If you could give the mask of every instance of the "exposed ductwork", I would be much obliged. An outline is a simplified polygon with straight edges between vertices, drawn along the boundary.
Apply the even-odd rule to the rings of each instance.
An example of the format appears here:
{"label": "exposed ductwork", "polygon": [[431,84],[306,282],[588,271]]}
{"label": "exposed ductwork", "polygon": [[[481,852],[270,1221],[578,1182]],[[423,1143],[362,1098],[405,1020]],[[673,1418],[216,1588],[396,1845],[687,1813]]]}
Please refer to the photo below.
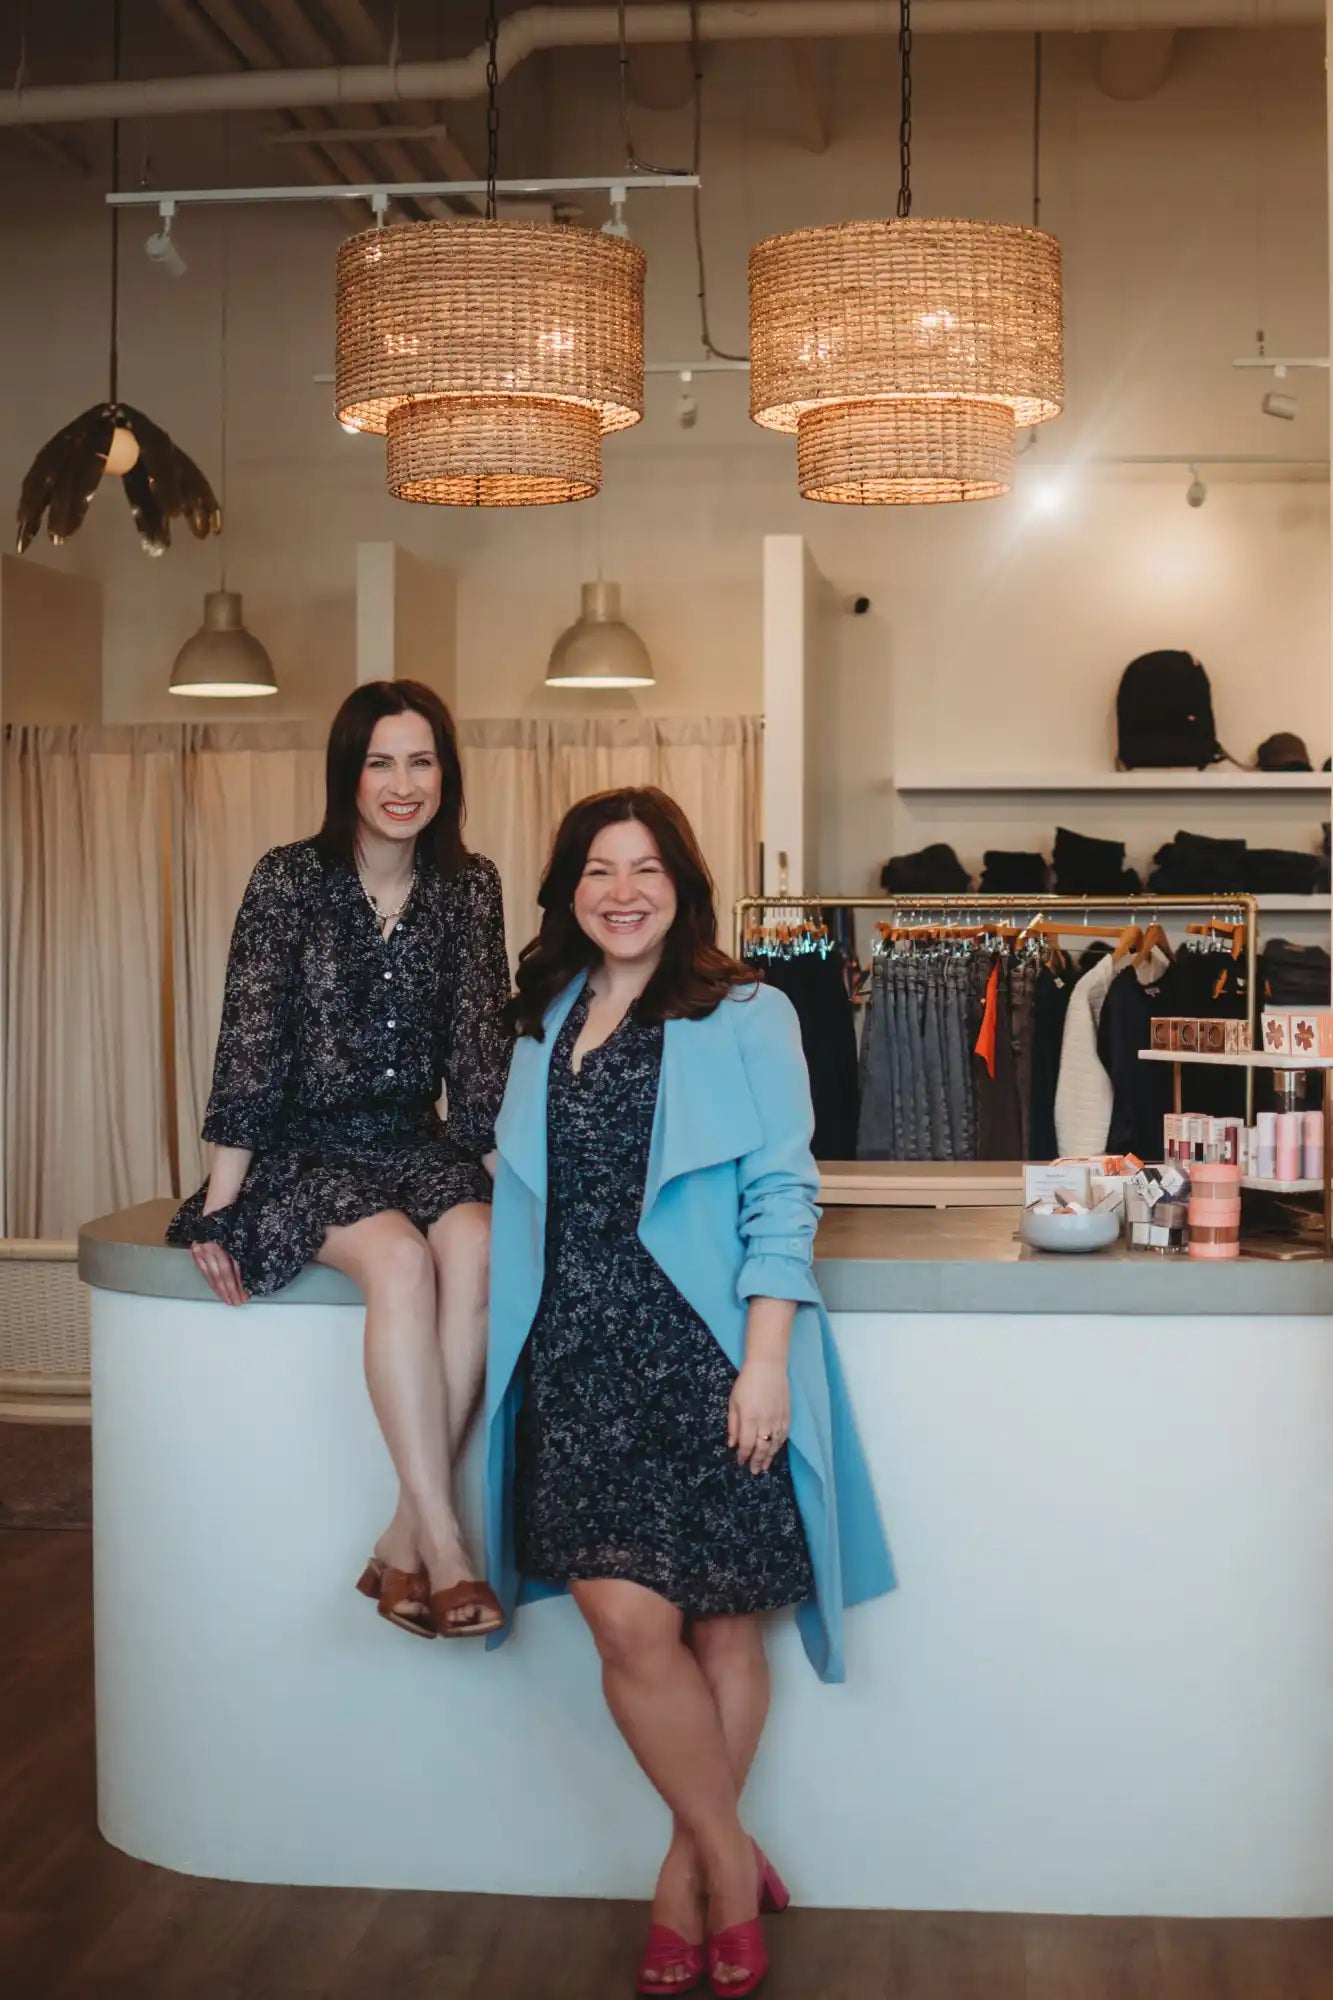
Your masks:
{"label": "exposed ductwork", "polygon": [[[115,118],[148,117],[470,99],[485,93],[485,46],[455,60],[355,65],[41,87],[0,94],[0,125],[68,124]],[[913,19],[916,34],[1079,33],[1205,28],[1248,29],[1324,25],[1324,0],[923,0]],[[704,42],[846,38],[898,34],[897,0],[704,0],[697,8],[699,37]],[[500,27],[499,67],[502,78],[540,50],[617,45],[618,9],[609,5],[558,7],[539,4],[511,15]],[[633,46],[682,44],[691,36],[691,8],[683,3],[631,8],[626,19]]]}

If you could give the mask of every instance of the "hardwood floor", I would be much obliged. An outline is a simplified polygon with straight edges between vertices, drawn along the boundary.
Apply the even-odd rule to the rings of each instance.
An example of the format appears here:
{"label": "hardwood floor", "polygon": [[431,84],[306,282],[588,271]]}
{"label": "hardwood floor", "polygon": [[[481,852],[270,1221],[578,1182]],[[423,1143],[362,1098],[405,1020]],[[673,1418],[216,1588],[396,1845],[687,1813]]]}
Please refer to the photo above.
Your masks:
{"label": "hardwood floor", "polygon": [[[170,1874],[130,1860],[101,1841],[95,1827],[89,1536],[77,1533],[0,1533],[0,1996],[13,2000],[384,2000],[628,2000],[645,1913],[635,1905],[281,1888],[218,1883]],[[1333,1923],[1213,1923],[795,1910],[769,1931],[776,1964],[764,2000],[1333,2000]]]}

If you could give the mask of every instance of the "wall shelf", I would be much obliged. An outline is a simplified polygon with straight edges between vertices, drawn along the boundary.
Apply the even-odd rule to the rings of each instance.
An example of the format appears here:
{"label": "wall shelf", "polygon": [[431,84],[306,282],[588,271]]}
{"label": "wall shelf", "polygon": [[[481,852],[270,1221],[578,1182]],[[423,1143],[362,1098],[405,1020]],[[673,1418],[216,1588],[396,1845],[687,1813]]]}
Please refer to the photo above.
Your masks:
{"label": "wall shelf", "polygon": [[1139,1052],[1140,1060],[1153,1063],[1167,1063],[1185,1067],[1222,1067],[1290,1072],[1333,1071],[1333,1057],[1278,1055],[1263,1051],[1228,1054],[1148,1049]]}
{"label": "wall shelf", "polygon": [[1200,772],[1182,770],[1012,775],[930,776],[910,771],[890,781],[901,794],[1040,793],[1082,794],[1089,793],[1233,794],[1240,792],[1267,793],[1333,793],[1333,774],[1318,772],[1270,772],[1219,769]]}

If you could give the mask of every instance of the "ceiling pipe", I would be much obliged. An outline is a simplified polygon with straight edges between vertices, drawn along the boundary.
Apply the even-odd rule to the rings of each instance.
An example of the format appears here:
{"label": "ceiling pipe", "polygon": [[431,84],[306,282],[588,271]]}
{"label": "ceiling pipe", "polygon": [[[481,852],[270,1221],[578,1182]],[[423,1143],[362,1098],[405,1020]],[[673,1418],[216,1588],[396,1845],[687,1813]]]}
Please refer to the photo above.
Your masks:
{"label": "ceiling pipe", "polygon": [[[475,98],[485,94],[486,49],[482,46],[455,60],[347,66],[35,87],[0,94],[0,125],[71,124],[96,120]],[[1263,28],[1324,24],[1324,0],[1132,0],[1009,0],[924,0],[914,17],[914,32],[965,34],[1057,32],[1088,33],[1166,28]],[[704,0],[698,8],[698,33],[702,42],[897,36],[897,0]],[[578,47],[614,47],[618,41],[618,9],[613,6],[536,6],[511,15],[500,27],[499,70],[502,78],[538,51]],[[629,9],[628,36],[634,46],[667,45],[689,41],[692,9],[684,3]]]}
{"label": "ceiling pipe", "polygon": [[[298,0],[263,0],[263,11],[274,32],[274,38],[283,55],[301,62],[336,65],[340,53],[317,29]],[[421,171],[406,146],[394,137],[391,117],[380,112],[383,134],[369,142],[377,155],[397,178],[407,181]],[[450,219],[454,212],[445,202],[434,198],[423,198],[417,206],[432,219]],[[331,114],[333,129],[357,123],[356,111],[339,105]],[[252,67],[267,69],[281,64],[275,55],[274,61],[252,62]],[[206,5],[217,6],[221,0],[205,0]],[[476,212],[469,203],[469,212]]]}

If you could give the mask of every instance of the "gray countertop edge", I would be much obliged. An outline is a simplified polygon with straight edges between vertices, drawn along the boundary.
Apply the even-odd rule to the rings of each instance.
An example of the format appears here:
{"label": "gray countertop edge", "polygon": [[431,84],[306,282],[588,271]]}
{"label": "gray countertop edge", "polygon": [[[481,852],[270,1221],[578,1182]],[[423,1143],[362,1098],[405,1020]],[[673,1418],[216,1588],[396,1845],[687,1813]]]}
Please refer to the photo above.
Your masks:
{"label": "gray countertop edge", "polygon": [[1317,1260],[1277,1262],[1260,1259],[1215,1263],[1147,1255],[1072,1257],[1034,1255],[1017,1261],[872,1259],[816,1259],[816,1273],[828,1310],[835,1313],[868,1313],[1108,1317],[1319,1317],[1333,1314],[1333,1289],[1328,1266]]}
{"label": "gray countertop edge", "polygon": [[[1124,1254],[1092,1257],[816,1257],[816,1275],[829,1310],[836,1313],[1006,1315],[1303,1317],[1333,1314],[1333,1272],[1320,1260],[1215,1263]],[[79,1237],[79,1274],[86,1284],[100,1290],[207,1303],[214,1297],[187,1252],[157,1242],[125,1241],[118,1216],[89,1224]],[[290,1285],[261,1303],[277,1305],[356,1305],[360,1291],[339,1273],[310,1265]]]}

